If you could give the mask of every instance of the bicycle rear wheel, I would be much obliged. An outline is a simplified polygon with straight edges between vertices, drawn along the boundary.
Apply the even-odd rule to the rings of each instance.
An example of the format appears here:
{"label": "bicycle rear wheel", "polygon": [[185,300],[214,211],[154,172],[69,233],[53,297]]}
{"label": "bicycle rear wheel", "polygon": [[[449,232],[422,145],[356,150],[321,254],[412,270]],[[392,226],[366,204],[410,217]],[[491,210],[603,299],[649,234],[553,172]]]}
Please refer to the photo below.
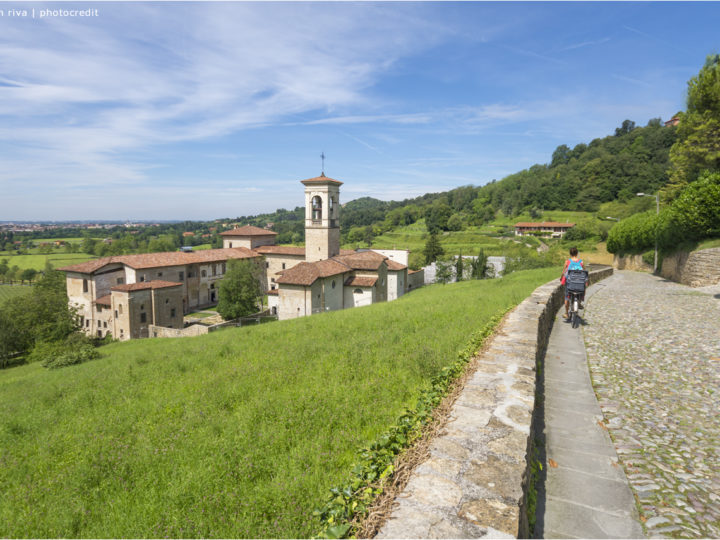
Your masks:
{"label": "bicycle rear wheel", "polygon": [[573,311],[572,314],[572,326],[573,328],[577,328],[579,325],[579,316],[577,311]]}

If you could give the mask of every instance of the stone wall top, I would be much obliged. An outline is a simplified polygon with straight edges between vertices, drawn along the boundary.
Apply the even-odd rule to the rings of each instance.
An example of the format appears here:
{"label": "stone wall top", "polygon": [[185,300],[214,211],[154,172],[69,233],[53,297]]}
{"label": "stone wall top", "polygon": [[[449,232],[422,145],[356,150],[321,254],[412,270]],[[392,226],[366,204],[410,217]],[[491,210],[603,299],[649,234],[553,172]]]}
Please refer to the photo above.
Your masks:
{"label": "stone wall top", "polygon": [[[454,406],[444,433],[432,442],[429,459],[415,470],[403,493],[397,498],[394,511],[376,538],[498,538],[527,537],[529,533],[527,515],[527,490],[533,452],[536,368],[543,359],[554,317],[564,300],[564,291],[558,279],[539,287],[509,314],[484,352],[475,358],[470,368],[474,370]],[[613,274],[613,267],[594,267],[590,273],[591,284]]]}

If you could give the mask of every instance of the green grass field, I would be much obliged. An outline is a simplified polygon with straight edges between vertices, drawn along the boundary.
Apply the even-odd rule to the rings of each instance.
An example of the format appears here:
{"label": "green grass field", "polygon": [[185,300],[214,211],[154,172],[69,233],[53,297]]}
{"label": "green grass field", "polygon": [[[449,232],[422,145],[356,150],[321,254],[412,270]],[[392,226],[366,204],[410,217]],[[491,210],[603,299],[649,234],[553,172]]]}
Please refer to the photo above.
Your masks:
{"label": "green grass field", "polygon": [[30,286],[14,285],[0,284],[0,305],[5,301],[10,298],[27,294],[32,290]]}
{"label": "green grass field", "polygon": [[97,257],[82,253],[55,253],[47,255],[0,255],[0,260],[7,259],[10,267],[16,265],[21,269],[28,269],[43,270],[48,259],[54,268],[58,268],[84,262]]}
{"label": "green grass field", "polygon": [[418,290],[394,302],[258,326],[228,329],[196,338],[141,340],[103,346],[100,360],[51,372],[35,364],[0,371],[0,481],[3,503],[0,507],[0,537],[308,537],[318,532],[320,524],[311,511],[323,503],[330,487],[346,482],[358,450],[381,435],[417,397],[441,368],[454,362],[458,351],[493,315],[522,300],[539,285],[557,277],[557,269],[517,272],[503,279],[436,285]]}

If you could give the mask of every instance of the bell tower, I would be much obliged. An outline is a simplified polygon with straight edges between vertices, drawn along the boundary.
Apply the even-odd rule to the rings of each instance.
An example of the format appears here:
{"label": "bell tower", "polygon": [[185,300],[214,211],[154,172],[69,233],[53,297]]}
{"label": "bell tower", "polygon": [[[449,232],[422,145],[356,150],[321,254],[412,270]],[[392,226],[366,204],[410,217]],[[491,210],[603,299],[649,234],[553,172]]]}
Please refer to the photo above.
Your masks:
{"label": "bell tower", "polygon": [[306,262],[313,262],[327,259],[339,254],[340,248],[339,201],[339,188],[342,182],[326,177],[323,172],[321,176],[301,181],[305,187],[305,235],[306,253],[305,258]]}

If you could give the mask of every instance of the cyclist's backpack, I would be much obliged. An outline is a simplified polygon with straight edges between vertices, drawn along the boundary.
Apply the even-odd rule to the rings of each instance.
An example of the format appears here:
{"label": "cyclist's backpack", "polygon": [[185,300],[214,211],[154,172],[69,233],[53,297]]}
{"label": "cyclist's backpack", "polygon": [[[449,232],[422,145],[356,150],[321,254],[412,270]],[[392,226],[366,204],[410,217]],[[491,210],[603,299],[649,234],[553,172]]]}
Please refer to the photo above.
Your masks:
{"label": "cyclist's backpack", "polygon": [[574,261],[571,259],[569,259],[569,264],[567,268],[568,272],[570,270],[584,270],[582,260]]}
{"label": "cyclist's backpack", "polygon": [[567,271],[566,287],[568,292],[576,292],[581,293],[585,291],[585,284],[588,277],[588,272],[582,269],[578,270],[573,270]]}

